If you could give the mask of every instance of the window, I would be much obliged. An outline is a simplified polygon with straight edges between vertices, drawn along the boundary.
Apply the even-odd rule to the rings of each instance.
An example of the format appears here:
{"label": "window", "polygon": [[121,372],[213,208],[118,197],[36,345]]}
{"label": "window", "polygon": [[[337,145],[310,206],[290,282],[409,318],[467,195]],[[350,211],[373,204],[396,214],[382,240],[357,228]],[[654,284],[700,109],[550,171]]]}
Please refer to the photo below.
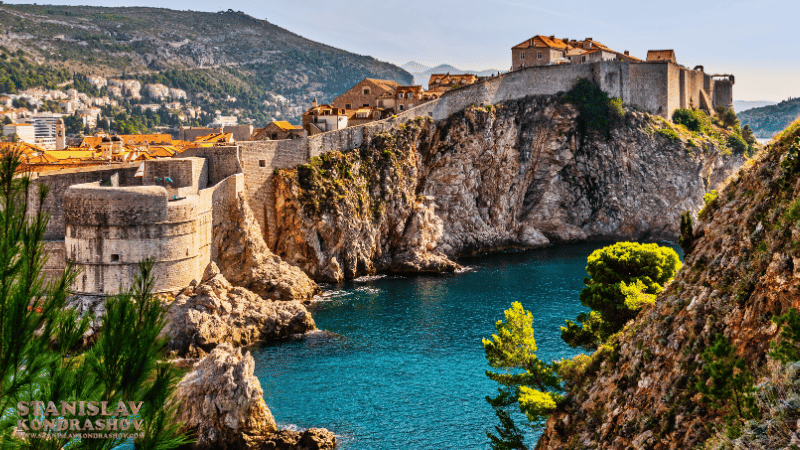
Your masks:
{"label": "window", "polygon": [[119,254],[112,254],[111,257],[111,262],[119,262]]}
{"label": "window", "polygon": [[266,167],[266,160],[259,160],[259,167],[263,167],[262,168]]}
{"label": "window", "polygon": [[365,95],[369,95],[370,93],[370,89],[368,88],[364,88],[363,90],[363,94]]}
{"label": "window", "polygon": [[542,59],[542,52],[537,52],[537,59]]}
{"label": "window", "polygon": [[525,57],[525,56],[524,52],[521,52],[520,55],[520,59],[524,59]]}
{"label": "window", "polygon": [[586,62],[586,56],[582,56],[581,58],[581,62],[584,63]]}
{"label": "window", "polygon": [[364,105],[362,106],[366,108],[370,106],[369,105],[368,103],[364,103],[366,104],[362,104]]}
{"label": "window", "polygon": [[399,110],[402,111],[404,110],[404,105],[399,105]]}
{"label": "window", "polygon": [[346,103],[345,106],[346,109],[352,109],[352,104],[350,103]]}
{"label": "window", "polygon": [[277,140],[278,139],[277,134],[278,133],[272,133],[271,135],[271,139],[273,140]]}

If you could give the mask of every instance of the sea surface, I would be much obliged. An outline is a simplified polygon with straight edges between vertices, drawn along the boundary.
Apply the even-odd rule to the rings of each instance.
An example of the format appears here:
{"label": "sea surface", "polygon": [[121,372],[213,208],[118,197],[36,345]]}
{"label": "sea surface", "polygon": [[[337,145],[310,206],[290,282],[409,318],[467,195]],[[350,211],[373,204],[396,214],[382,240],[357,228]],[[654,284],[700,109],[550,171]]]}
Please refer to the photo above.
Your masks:
{"label": "sea surface", "polygon": [[[338,285],[323,286],[325,295],[310,308],[319,330],[302,339],[287,341],[252,351],[266,402],[280,426],[298,429],[325,427],[337,434],[341,450],[490,449],[487,433],[499,422],[484,397],[496,394],[497,385],[484,375],[488,368],[481,340],[492,336],[494,325],[515,300],[532,312],[539,357],[545,361],[571,357],[579,352],[561,341],[559,326],[586,310],[578,301],[588,255],[608,242],[554,247],[532,251],[463,259],[459,261],[467,269],[460,273],[437,276],[382,276],[366,277]],[[524,426],[527,445],[532,449],[541,431]],[[517,415],[519,425],[525,423],[524,416]]]}

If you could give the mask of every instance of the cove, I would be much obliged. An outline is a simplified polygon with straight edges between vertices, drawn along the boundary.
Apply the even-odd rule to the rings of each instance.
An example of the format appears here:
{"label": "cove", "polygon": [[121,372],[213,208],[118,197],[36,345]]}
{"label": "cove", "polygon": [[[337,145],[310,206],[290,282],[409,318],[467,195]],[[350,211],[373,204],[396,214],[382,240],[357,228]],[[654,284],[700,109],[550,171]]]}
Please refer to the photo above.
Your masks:
{"label": "cove", "polygon": [[[488,369],[481,340],[495,332],[494,324],[514,300],[533,313],[538,356],[545,361],[571,357],[580,352],[561,341],[559,326],[586,310],[578,301],[589,253],[610,243],[595,243],[559,246],[525,252],[460,259],[466,271],[450,275],[406,277],[394,276],[366,277],[338,285],[324,286],[325,296],[310,307],[319,330],[306,337],[252,350],[256,363],[255,370],[264,391],[264,397],[280,427],[324,427],[337,433],[341,450],[474,449],[490,449],[486,432],[499,422],[484,397],[496,394],[496,385],[483,374]],[[533,449],[539,431],[526,429],[526,445]],[[523,416],[518,415],[518,425],[525,424]]]}

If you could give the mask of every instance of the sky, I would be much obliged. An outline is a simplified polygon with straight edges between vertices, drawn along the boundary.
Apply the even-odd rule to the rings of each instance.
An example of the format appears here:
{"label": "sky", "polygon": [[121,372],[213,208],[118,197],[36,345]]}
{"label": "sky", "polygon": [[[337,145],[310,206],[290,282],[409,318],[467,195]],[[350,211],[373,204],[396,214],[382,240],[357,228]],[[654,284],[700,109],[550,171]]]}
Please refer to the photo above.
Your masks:
{"label": "sky", "polygon": [[[145,6],[210,12],[233,9],[270,22],[309,39],[399,65],[414,61],[430,66],[447,63],[463,70],[510,69],[511,47],[537,34],[578,39],[590,37],[617,51],[629,50],[634,57],[645,58],[648,49],[674,49],[679,64],[692,68],[702,64],[708,74],[735,74],[734,100],[779,100],[800,96],[800,51],[797,38],[800,3],[796,0],[668,0],[609,1],[557,0],[548,2],[525,0],[349,0],[340,2],[327,0],[270,0],[258,2],[247,0],[208,1],[204,0],[151,1],[147,0],[59,0],[51,3],[105,6]],[[17,0],[6,3],[35,3]]]}

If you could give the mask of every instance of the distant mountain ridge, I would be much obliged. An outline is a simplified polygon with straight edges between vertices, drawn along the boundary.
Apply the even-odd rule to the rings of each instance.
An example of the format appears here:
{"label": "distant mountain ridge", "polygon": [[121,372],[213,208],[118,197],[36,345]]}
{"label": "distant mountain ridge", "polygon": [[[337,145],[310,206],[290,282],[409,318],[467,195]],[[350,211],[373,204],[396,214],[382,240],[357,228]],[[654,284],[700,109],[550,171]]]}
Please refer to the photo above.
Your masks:
{"label": "distant mountain ridge", "polygon": [[734,110],[738,113],[751,109],[771,105],[779,103],[774,101],[758,100],[754,101],[738,100],[734,100],[733,104],[734,106]]}
{"label": "distant mountain ridge", "polygon": [[779,103],[746,110],[737,114],[743,125],[747,124],[752,128],[757,138],[771,138],[784,129],[800,116],[800,98],[790,98]]}
{"label": "distant mountain ridge", "polygon": [[500,72],[498,69],[490,69],[476,72],[467,70],[462,70],[447,64],[441,64],[435,67],[431,67],[412,61],[404,64],[400,67],[412,74],[414,78],[413,84],[420,85],[426,88],[431,75],[441,73],[449,73],[454,75],[458,74],[471,73],[481,76],[488,76]]}
{"label": "distant mountain ridge", "polygon": [[412,84],[412,74],[394,65],[309,40],[268,22],[231,10],[214,13],[141,7],[106,7],[2,4],[0,8],[0,50],[15,54],[19,51],[34,63],[82,74],[138,78],[143,82],[158,82],[188,91],[190,100],[202,100],[211,108],[240,111],[261,123],[273,119],[297,121],[315,97],[321,102],[328,102],[366,77],[389,79],[402,84]]}

